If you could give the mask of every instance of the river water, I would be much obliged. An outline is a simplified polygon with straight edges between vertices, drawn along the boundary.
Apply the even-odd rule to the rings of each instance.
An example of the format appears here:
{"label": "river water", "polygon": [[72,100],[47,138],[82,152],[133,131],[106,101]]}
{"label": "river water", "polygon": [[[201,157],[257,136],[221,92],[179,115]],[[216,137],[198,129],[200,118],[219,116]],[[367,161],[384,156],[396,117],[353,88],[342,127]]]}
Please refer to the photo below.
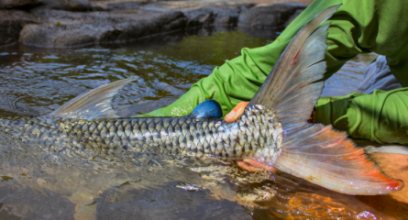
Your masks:
{"label": "river water", "polygon": [[[408,209],[405,205],[386,197],[361,197],[347,196],[329,191],[284,174],[248,173],[237,168],[235,164],[215,159],[196,161],[190,158],[179,158],[157,155],[143,155],[131,162],[122,163],[81,158],[59,158],[40,148],[23,144],[2,136],[0,142],[0,219],[201,219],[297,219],[301,218],[318,219],[357,218],[362,219],[403,218]],[[132,76],[137,79],[127,92],[115,100],[123,114],[135,114],[149,111],[172,102],[189,88],[191,84],[210,73],[214,67],[238,55],[242,47],[255,47],[269,43],[268,39],[253,37],[237,31],[210,33],[179,38],[158,39],[154,41],[106,48],[99,47],[63,50],[48,50],[28,48],[4,48],[0,50],[0,116],[21,115],[45,115],[72,98],[88,90],[107,83]],[[395,208],[383,209],[382,201]]]}

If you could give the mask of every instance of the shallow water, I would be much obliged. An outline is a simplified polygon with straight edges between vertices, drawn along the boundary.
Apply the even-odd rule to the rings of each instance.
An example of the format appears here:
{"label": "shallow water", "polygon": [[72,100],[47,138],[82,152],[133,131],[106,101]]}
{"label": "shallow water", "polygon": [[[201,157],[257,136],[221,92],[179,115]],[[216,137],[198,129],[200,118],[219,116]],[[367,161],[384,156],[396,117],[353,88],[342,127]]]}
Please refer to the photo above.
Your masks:
{"label": "shallow water", "polygon": [[[404,219],[407,207],[389,197],[357,197],[341,195],[321,188],[284,174],[251,174],[238,169],[233,163],[212,159],[197,161],[190,158],[177,158],[166,156],[143,154],[131,161],[106,161],[88,158],[68,158],[54,155],[38,146],[28,146],[2,136],[0,142],[0,219],[84,219],[88,218],[109,219],[267,219],[285,218],[289,219],[308,218],[312,219],[349,218],[372,219],[391,218]],[[9,48],[0,50],[0,116],[19,115],[41,115],[49,113],[68,100],[88,90],[109,82],[132,76],[138,78],[134,84],[114,100],[122,114],[134,114],[148,111],[169,103],[185,92],[194,82],[210,73],[214,66],[238,55],[241,48],[264,45],[270,40],[252,37],[239,32],[219,32],[211,35],[196,35],[178,39],[166,39],[138,44],[107,48],[90,48],[70,50],[38,50],[27,48]],[[388,203],[385,210],[382,203]]]}

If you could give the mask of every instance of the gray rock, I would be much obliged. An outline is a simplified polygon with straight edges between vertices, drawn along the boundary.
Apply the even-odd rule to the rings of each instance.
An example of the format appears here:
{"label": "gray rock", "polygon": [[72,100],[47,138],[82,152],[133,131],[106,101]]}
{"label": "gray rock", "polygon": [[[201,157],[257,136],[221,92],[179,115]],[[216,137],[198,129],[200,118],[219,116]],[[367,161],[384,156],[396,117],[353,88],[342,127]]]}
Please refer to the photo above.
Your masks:
{"label": "gray rock", "polygon": [[40,1],[38,0],[0,0],[0,8],[4,8],[8,9],[13,8],[25,8],[33,6],[40,4]]}
{"label": "gray rock", "polygon": [[[96,38],[97,33],[95,33],[95,29],[91,27],[86,26],[72,25],[69,26],[56,24],[54,25],[35,24],[31,25],[26,25],[23,29],[20,35],[20,41],[23,45],[35,47],[52,48],[65,48],[86,46],[95,44],[97,39]],[[73,27],[76,26],[76,29]]]}
{"label": "gray rock", "polygon": [[96,219],[104,220],[115,219],[206,219],[229,219],[240,220],[253,219],[245,208],[238,204],[227,200],[211,198],[211,193],[205,190],[201,190],[193,192],[187,192],[177,188],[177,182],[172,182],[158,188],[144,189],[134,189],[130,184],[112,188],[104,192],[96,201],[97,207],[97,212]]}
{"label": "gray rock", "polygon": [[139,9],[145,3],[141,2],[114,2],[110,3],[107,3],[106,8],[108,10],[126,10]]}
{"label": "gray rock", "polygon": [[36,24],[26,25],[23,29],[20,35],[20,42],[25,45],[37,47],[56,48],[78,47],[97,44],[124,43],[134,41],[154,35],[162,34],[179,30],[183,30],[186,26],[187,20],[183,13],[174,11],[166,12],[125,12],[121,11],[115,12],[93,12],[83,13],[44,9],[39,9],[32,12],[42,20],[42,24]]}
{"label": "gray rock", "polygon": [[186,26],[187,20],[184,14],[180,12],[167,12],[165,13],[161,13],[157,15],[147,15],[142,18],[133,19],[129,20],[125,20],[115,25],[108,31],[103,33],[99,39],[99,42],[103,44],[116,43],[123,43],[133,41],[144,38],[149,37],[160,34],[166,34],[166,33],[184,30]]}
{"label": "gray rock", "polygon": [[[166,2],[162,1],[134,0],[125,1],[111,0],[100,1],[92,0],[40,0],[44,5],[30,10],[32,15],[13,16],[5,15],[6,19],[0,20],[0,46],[18,41],[24,45],[37,47],[58,48],[78,47],[99,44],[125,43],[145,39],[162,34],[184,30],[192,27],[197,30],[228,29],[238,26],[243,27],[250,33],[262,36],[262,31],[274,33],[284,26],[286,22],[305,7],[305,5],[292,3],[276,4],[265,6],[255,6],[255,4],[238,4],[226,2],[222,3],[195,1],[172,1]],[[101,7],[102,11],[95,11],[95,7]],[[28,20],[27,16],[31,16]]]}
{"label": "gray rock", "polygon": [[21,185],[16,181],[10,181],[10,183],[2,183],[0,186],[0,219],[53,219],[66,220],[73,219],[75,208],[74,204],[59,194],[45,189],[36,189]]}
{"label": "gray rock", "polygon": [[256,30],[266,30],[275,31],[283,28],[287,21],[295,14],[304,9],[306,5],[299,3],[283,3],[281,4],[274,4],[266,6],[257,6],[252,8],[241,14],[239,18],[239,22],[238,26],[245,29]]}
{"label": "gray rock", "polygon": [[246,9],[246,6],[239,7],[227,6],[221,6],[217,7],[210,7],[187,10],[184,11],[189,21],[189,27],[200,26],[215,26],[232,27],[236,27],[238,22],[239,15],[243,9]]}
{"label": "gray rock", "polygon": [[58,9],[70,11],[85,11],[90,10],[92,9],[92,5],[91,5],[89,0],[42,0],[43,3],[47,6],[54,9]]}
{"label": "gray rock", "polygon": [[18,42],[19,36],[21,30],[25,24],[33,23],[37,22],[37,19],[32,15],[22,11],[14,10],[0,10],[0,46],[4,46],[12,44]]}

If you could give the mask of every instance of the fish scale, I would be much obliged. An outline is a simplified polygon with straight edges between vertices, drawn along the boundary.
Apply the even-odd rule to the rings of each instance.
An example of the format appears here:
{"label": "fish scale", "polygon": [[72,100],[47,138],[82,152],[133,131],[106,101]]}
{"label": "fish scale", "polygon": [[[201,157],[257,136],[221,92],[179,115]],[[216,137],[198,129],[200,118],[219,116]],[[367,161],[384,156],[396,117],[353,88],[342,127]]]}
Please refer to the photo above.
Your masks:
{"label": "fish scale", "polygon": [[[264,148],[273,148],[270,152],[277,153],[279,146],[276,141],[282,133],[280,124],[270,110],[265,110],[260,106],[251,106],[237,123],[229,123],[216,119],[198,119],[189,117],[173,118],[136,118],[102,119],[94,120],[51,118],[23,118],[0,121],[3,128],[2,132],[16,137],[25,142],[46,144],[51,150],[57,145],[61,145],[72,151],[81,151],[86,150],[103,157],[113,157],[128,152],[140,152],[147,151],[188,154],[199,157],[205,155],[217,156],[225,158],[237,158],[254,154],[256,150]],[[262,157],[277,157],[269,154]],[[275,143],[267,146],[266,143]],[[79,154],[82,152],[73,152]]]}
{"label": "fish scale", "polygon": [[[10,133],[26,141],[43,142],[51,147],[58,144],[73,145],[73,149],[79,150],[86,149],[109,156],[128,150],[138,152],[145,150],[155,150],[193,154],[197,156],[205,155],[214,155],[224,157],[238,157],[253,154],[254,150],[265,147],[267,136],[273,137],[273,130],[270,130],[270,115],[260,111],[260,107],[253,106],[238,122],[229,124],[219,120],[205,120],[190,118],[141,118],[119,119],[104,119],[91,121],[83,120],[62,119],[36,118],[6,120],[2,121],[4,127],[19,127],[23,129],[15,129]],[[8,132],[5,128],[2,132]],[[268,135],[265,131],[270,131]],[[160,147],[163,149],[154,149]]]}

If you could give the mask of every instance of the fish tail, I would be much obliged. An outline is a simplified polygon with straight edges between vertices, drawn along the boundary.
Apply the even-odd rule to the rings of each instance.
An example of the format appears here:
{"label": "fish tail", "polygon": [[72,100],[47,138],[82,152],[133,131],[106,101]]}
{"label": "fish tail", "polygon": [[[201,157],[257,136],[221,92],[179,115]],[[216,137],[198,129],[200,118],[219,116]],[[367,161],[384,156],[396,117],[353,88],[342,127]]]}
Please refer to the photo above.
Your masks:
{"label": "fish tail", "polygon": [[401,181],[393,179],[387,176],[371,161],[367,157],[364,150],[356,147],[352,141],[348,139],[346,133],[333,130],[331,126],[324,126],[319,124],[311,125],[306,126],[300,131],[285,138],[282,148],[282,151],[275,164],[276,168],[283,171],[338,192],[349,194],[367,195],[386,194],[392,191],[401,189],[403,185]]}
{"label": "fish tail", "polygon": [[309,124],[308,120],[319,97],[323,86],[322,79],[326,70],[325,55],[328,24],[320,25],[336,11],[338,7],[331,7],[323,12],[301,29],[287,47],[262,87],[250,104],[261,105],[274,110],[283,128],[283,139],[280,154],[276,160],[274,165],[277,169],[338,192],[349,194],[371,195],[376,194],[385,194],[401,188],[403,184],[383,174],[377,166],[367,158],[363,149],[357,148],[344,132],[335,131],[331,126],[324,126],[320,124]]}

